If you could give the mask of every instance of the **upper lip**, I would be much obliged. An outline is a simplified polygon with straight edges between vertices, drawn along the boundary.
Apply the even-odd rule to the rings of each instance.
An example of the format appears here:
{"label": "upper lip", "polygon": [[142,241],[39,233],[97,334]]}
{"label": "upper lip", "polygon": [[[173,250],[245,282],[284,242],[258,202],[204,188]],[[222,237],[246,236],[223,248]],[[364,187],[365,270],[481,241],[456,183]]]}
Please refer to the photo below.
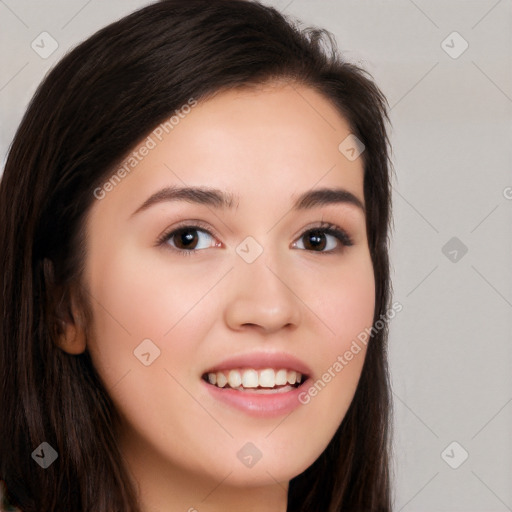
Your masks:
{"label": "upper lip", "polygon": [[242,354],[228,358],[210,367],[204,374],[212,373],[225,370],[249,368],[257,370],[269,368],[294,370],[308,377],[312,374],[310,367],[301,360],[289,354],[281,352],[254,352]]}

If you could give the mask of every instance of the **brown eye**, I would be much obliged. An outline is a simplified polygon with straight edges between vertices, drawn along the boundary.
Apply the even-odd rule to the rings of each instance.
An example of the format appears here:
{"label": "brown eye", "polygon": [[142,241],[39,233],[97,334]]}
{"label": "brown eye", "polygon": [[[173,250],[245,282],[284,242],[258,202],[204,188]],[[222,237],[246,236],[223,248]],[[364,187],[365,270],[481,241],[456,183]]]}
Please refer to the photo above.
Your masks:
{"label": "brown eye", "polygon": [[307,250],[318,250],[323,251],[327,245],[326,236],[322,231],[314,230],[316,231],[310,231],[303,235],[306,239],[305,248]]}
{"label": "brown eye", "polygon": [[349,246],[353,245],[352,241],[346,232],[334,226],[330,225],[325,228],[320,227],[308,230],[302,234],[299,240],[305,239],[305,241],[300,248],[314,252],[326,253],[335,252],[345,246]]}
{"label": "brown eye", "polygon": [[175,232],[169,239],[172,239],[178,249],[194,249],[199,239],[196,229],[184,228]]}
{"label": "brown eye", "polygon": [[190,254],[195,251],[212,247],[212,242],[207,240],[208,238],[212,239],[214,237],[209,232],[197,226],[185,226],[164,234],[158,242],[159,245],[168,245],[172,249],[183,254]]}

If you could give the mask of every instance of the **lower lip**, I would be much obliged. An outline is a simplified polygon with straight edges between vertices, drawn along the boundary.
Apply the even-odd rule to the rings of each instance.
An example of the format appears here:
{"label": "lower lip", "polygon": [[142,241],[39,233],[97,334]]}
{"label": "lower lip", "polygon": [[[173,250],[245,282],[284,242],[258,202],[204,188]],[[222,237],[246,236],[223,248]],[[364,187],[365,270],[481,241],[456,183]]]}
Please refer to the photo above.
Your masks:
{"label": "lower lip", "polygon": [[202,384],[214,398],[239,410],[249,415],[257,417],[275,417],[285,415],[290,413],[302,404],[299,400],[299,396],[307,387],[307,380],[298,387],[286,392],[267,394],[254,393],[249,391],[239,391],[229,388],[220,388],[203,381]]}

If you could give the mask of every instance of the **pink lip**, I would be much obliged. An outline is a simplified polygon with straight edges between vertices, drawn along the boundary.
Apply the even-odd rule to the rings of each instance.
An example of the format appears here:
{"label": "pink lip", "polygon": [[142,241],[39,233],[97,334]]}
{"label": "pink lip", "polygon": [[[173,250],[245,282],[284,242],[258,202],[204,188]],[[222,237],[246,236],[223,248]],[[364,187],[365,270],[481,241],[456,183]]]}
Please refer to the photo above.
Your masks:
{"label": "pink lip", "polygon": [[260,353],[243,354],[229,358],[212,367],[203,373],[208,373],[226,370],[247,368],[260,369],[270,368],[279,369],[285,369],[298,371],[304,375],[311,376],[311,369],[303,362],[291,355],[284,353],[258,352]]}
{"label": "pink lip", "polygon": [[201,383],[215,400],[222,402],[251,416],[260,417],[274,417],[289,414],[302,404],[299,399],[299,395],[310,386],[311,369],[306,364],[294,357],[283,353],[254,353],[252,354],[245,354],[229,358],[214,366],[205,373],[234,369],[250,368],[257,369],[271,368],[278,369],[284,368],[297,371],[308,377],[300,386],[284,393],[260,394],[248,391],[240,391],[229,388],[220,388],[210,384],[203,379]]}
{"label": "pink lip", "polygon": [[251,416],[260,417],[274,417],[288,414],[303,404],[299,399],[299,395],[310,386],[310,378],[301,385],[287,392],[271,394],[259,394],[248,391],[239,391],[229,388],[220,388],[210,384],[202,379],[201,385],[204,386],[214,399],[224,403],[241,411]]}

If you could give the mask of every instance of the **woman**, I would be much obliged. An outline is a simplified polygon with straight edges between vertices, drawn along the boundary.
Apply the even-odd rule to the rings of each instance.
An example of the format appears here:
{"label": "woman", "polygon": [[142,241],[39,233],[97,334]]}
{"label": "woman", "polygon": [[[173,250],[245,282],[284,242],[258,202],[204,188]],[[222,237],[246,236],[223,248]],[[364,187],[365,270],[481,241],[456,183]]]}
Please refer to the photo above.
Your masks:
{"label": "woman", "polygon": [[387,321],[394,313],[389,304],[388,236],[390,197],[386,100],[366,72],[338,57],[333,40],[323,30],[301,30],[274,9],[243,0],[167,0],[150,5],[102,29],[65,56],[41,84],[14,138],[0,187],[1,307],[1,454],[0,478],[5,481],[9,502],[23,511],[147,511],[151,510],[389,511],[389,395],[386,356]]}

